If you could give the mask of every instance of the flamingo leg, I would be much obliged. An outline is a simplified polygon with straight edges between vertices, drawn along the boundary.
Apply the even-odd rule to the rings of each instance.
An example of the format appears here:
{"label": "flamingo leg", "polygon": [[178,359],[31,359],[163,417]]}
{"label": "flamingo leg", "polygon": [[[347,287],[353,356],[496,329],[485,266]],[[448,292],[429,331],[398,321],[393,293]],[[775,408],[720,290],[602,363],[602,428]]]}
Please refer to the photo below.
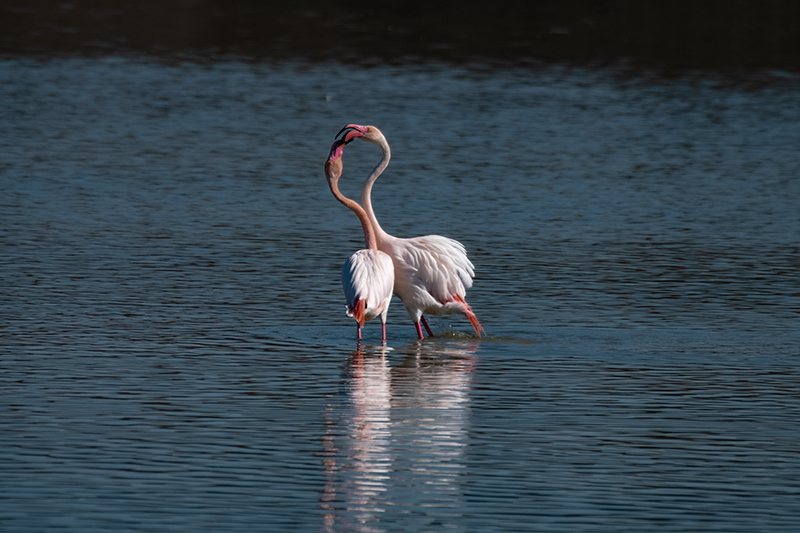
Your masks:
{"label": "flamingo leg", "polygon": [[386,327],[385,323],[382,323],[382,340],[385,341],[386,339]]}
{"label": "flamingo leg", "polygon": [[434,337],[435,336],[429,326],[424,316],[421,316],[421,322],[430,337]]}
{"label": "flamingo leg", "polygon": [[414,323],[414,324],[416,328],[419,340],[424,338],[419,322]]}
{"label": "flamingo leg", "polygon": [[360,341],[362,340],[361,332],[361,328],[360,325],[357,324],[357,340]]}

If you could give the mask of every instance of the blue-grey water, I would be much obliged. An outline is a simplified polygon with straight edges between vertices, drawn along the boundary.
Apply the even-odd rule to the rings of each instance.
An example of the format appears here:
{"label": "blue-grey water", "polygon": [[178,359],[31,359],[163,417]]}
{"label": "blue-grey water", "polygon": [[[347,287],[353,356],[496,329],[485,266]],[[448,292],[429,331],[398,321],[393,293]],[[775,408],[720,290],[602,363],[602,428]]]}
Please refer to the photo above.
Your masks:
{"label": "blue-grey water", "polygon": [[[7,60],[0,63],[0,524],[3,531],[227,531],[397,532],[402,531],[794,531],[800,521],[800,79],[755,90],[702,79],[647,82],[584,69],[473,69],[439,66],[360,69],[335,65],[155,64],[141,60]],[[379,125],[393,148],[393,161],[375,186],[373,202],[384,229],[399,237],[439,233],[464,242],[478,271],[468,299],[490,337],[477,340],[464,316],[431,319],[437,337],[420,342],[399,300],[390,308],[386,346],[376,321],[366,326],[360,347],[340,289],[340,265],[364,243],[356,217],[331,197],[321,168],[336,131],[348,122]],[[347,147],[341,188],[352,197],[381,154],[376,146],[358,141]]]}

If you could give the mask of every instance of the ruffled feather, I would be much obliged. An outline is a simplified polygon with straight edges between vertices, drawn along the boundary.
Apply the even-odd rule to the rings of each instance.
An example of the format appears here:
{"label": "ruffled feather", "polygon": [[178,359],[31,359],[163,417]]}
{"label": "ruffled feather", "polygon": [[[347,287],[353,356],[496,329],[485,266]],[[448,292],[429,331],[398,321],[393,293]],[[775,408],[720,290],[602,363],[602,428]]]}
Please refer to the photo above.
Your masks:
{"label": "ruffled feather", "polygon": [[467,256],[466,250],[460,242],[438,235],[430,235],[408,239],[396,239],[392,244],[393,254],[400,268],[411,284],[422,288],[441,304],[451,301],[457,296],[464,297],[467,289],[471,287],[474,274],[474,266]]}
{"label": "ruffled feather", "polygon": [[361,313],[357,308],[359,301],[363,301],[363,319],[368,321],[383,313],[388,308],[392,295],[394,280],[394,268],[391,258],[386,254],[378,250],[363,249],[356,252],[347,260],[343,267],[342,274],[342,281],[347,303],[347,315],[356,318],[363,326],[363,321],[358,317]]}

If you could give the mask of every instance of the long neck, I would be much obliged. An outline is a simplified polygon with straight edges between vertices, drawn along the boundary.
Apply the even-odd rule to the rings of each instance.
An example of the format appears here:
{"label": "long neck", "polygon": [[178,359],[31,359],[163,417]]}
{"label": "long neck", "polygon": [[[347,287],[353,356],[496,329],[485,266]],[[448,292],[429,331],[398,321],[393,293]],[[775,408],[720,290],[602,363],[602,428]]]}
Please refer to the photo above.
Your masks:
{"label": "long neck", "polygon": [[382,139],[379,145],[382,150],[382,159],[367,178],[362,186],[361,197],[361,204],[366,212],[373,229],[380,239],[388,235],[382,229],[374,213],[371,202],[371,192],[373,184],[386,168],[388,166],[391,156],[391,152],[388,144],[385,139]]}
{"label": "long neck", "polygon": [[365,247],[368,249],[377,250],[377,246],[376,237],[367,214],[358,203],[353,200],[346,197],[339,191],[337,182],[329,179],[329,185],[332,192],[337,200],[352,210],[358,217],[362,225],[365,241]]}

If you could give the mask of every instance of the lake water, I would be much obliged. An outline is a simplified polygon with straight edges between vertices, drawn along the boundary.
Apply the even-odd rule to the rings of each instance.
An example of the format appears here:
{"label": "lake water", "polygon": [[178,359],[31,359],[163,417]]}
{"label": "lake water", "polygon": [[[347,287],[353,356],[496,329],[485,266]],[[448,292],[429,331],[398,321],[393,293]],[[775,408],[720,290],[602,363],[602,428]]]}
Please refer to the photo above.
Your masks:
{"label": "lake water", "polygon": [[[333,65],[219,63],[161,65],[145,61],[60,59],[0,61],[0,523],[6,531],[359,531],[792,531],[800,521],[800,180],[800,78],[754,90],[709,79],[655,81],[559,67],[530,70],[429,66],[363,69]],[[393,160],[374,188],[373,204],[385,230],[400,237],[438,233],[464,242],[477,269],[468,300],[490,336],[477,340],[461,315],[432,318],[437,337],[418,342],[404,308],[396,298],[389,312],[387,345],[381,345],[379,322],[367,324],[360,347],[340,289],[340,265],[364,243],[357,218],[332,198],[321,169],[336,131],[349,122],[379,125],[392,147]],[[381,155],[377,146],[355,141],[346,149],[342,190],[352,197]]]}

